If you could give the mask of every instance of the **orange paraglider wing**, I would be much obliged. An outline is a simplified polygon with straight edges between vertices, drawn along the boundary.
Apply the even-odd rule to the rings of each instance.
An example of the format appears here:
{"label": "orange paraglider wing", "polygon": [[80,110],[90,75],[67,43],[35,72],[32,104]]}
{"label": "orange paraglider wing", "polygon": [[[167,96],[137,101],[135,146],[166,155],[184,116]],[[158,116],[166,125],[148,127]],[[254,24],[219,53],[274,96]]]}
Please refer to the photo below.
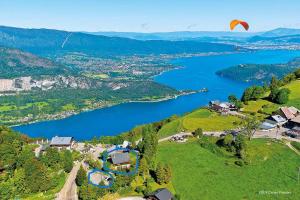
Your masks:
{"label": "orange paraglider wing", "polygon": [[233,30],[234,30],[235,27],[240,24],[241,25],[246,29],[244,30],[248,30],[249,28],[249,24],[247,22],[239,20],[235,20],[231,21],[230,25],[230,29]]}

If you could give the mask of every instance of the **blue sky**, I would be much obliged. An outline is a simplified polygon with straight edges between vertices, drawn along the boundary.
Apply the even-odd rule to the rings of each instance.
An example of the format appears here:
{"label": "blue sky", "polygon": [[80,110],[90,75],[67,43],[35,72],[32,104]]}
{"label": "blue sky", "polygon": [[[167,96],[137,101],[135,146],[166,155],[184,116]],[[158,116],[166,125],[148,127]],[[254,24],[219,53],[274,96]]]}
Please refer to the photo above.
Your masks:
{"label": "blue sky", "polygon": [[268,30],[280,27],[300,28],[300,0],[0,0],[0,25],[36,28],[52,28],[73,31],[115,31],[138,32],[146,32],[189,31],[229,31],[228,24],[233,19],[242,19],[248,21],[250,25],[250,31],[254,32]]}

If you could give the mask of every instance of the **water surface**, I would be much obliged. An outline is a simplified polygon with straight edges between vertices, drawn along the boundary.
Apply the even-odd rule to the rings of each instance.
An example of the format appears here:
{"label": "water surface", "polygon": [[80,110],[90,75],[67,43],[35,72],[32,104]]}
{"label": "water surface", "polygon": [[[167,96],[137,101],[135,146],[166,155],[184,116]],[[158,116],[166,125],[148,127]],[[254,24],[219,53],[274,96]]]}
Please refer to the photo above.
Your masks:
{"label": "water surface", "polygon": [[171,62],[183,66],[184,68],[167,72],[155,77],[155,81],[168,85],[177,89],[199,89],[204,87],[209,89],[209,93],[201,93],[178,97],[178,98],[162,102],[148,103],[128,103],[87,112],[59,120],[48,121],[14,127],[14,129],[27,134],[33,137],[45,137],[50,138],[56,135],[63,136],[72,136],[79,140],[83,140],[90,139],[94,136],[109,135],[115,135],[129,130],[135,126],[160,120],[168,117],[174,114],[180,115],[193,110],[203,105],[207,105],[210,100],[226,100],[229,94],[241,95],[243,91],[249,84],[234,81],[217,76],[215,72],[221,69],[235,65],[240,64],[256,63],[263,64],[282,63],[287,62],[295,57],[300,56],[300,51],[287,51],[278,50],[274,51],[263,51],[226,55],[210,56],[178,59]]}

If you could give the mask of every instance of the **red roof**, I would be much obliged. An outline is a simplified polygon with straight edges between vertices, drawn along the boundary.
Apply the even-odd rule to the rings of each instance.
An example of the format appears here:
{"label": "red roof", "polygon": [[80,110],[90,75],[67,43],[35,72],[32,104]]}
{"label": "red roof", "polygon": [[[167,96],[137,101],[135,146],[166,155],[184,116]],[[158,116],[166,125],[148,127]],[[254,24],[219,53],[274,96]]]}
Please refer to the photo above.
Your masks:
{"label": "red roof", "polygon": [[290,120],[291,119],[295,118],[295,117],[288,107],[281,107],[280,109],[284,115],[286,119]]}

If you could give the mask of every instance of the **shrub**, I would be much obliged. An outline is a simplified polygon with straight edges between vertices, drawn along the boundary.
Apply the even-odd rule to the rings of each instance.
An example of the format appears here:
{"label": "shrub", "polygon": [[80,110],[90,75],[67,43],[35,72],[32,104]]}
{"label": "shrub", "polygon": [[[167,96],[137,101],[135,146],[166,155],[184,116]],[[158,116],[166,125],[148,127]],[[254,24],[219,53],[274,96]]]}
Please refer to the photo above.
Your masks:
{"label": "shrub", "polygon": [[242,167],[244,164],[244,162],[240,160],[236,160],[238,161],[235,161],[235,164],[238,166]]}
{"label": "shrub", "polygon": [[142,186],[137,186],[135,190],[135,192],[140,193],[142,193],[143,192],[145,188]]}
{"label": "shrub", "polygon": [[194,136],[200,138],[203,136],[203,132],[202,128],[197,128],[199,129],[196,129],[193,133]]}

